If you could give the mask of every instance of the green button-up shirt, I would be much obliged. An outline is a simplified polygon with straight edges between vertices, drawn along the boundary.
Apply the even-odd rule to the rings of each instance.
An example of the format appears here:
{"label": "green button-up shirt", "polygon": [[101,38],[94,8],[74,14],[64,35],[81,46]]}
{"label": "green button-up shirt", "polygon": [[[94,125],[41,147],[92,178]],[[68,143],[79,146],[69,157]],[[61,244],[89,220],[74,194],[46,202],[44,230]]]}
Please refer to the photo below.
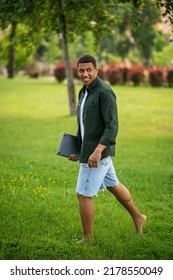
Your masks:
{"label": "green button-up shirt", "polygon": [[86,88],[84,84],[83,88],[79,91],[79,96],[77,112],[78,126],[78,135],[81,146],[80,162],[87,163],[89,157],[94,151],[98,144],[101,144],[107,146],[105,150],[102,153],[102,158],[115,155],[115,140],[117,135],[118,129],[118,117],[117,112],[116,97],[112,89],[103,81],[97,76],[95,80],[91,83],[87,89],[88,94],[85,103],[83,110],[83,114],[84,134],[83,141],[81,140],[80,129],[80,123],[79,119],[80,115],[80,107]]}

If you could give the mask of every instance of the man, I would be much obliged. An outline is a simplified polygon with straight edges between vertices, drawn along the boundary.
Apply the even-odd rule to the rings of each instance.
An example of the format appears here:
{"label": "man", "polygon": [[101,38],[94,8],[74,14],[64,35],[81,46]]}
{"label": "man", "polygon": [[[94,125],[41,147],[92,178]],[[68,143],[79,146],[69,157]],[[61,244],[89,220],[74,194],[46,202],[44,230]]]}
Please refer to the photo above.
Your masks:
{"label": "man", "polygon": [[[95,58],[89,55],[84,55],[77,61],[78,76],[84,85],[79,93],[79,101],[77,110],[78,128],[78,136],[81,144],[80,167],[76,190],[78,198],[81,219],[83,230],[83,237],[78,243],[82,243],[88,240],[92,240],[93,234],[92,230],[94,214],[94,207],[93,196],[97,195],[98,191],[107,188],[127,210],[133,219],[137,233],[142,234],[142,227],[146,220],[146,216],[141,214],[136,207],[127,188],[120,183],[116,175],[112,162],[111,156],[115,156],[115,146],[118,129],[118,121],[116,99],[115,94],[109,86],[97,76],[98,72],[98,69]],[[76,155],[70,155],[68,160],[76,161]]]}

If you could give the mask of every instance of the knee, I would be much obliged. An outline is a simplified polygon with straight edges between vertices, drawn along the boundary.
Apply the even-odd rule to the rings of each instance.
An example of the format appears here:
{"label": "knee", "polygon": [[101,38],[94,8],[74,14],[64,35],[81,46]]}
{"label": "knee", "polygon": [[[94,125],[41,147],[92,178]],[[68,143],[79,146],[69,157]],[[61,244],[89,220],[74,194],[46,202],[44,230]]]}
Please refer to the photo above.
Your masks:
{"label": "knee", "polygon": [[108,191],[114,194],[117,190],[117,188],[116,190],[117,186],[108,186],[107,189]]}
{"label": "knee", "polygon": [[85,197],[81,194],[77,193],[77,195],[78,201],[83,199]]}
{"label": "knee", "polygon": [[129,203],[131,200],[131,195],[127,188],[125,187],[121,184],[118,185],[113,187],[109,187],[107,188],[120,202]]}
{"label": "knee", "polygon": [[89,196],[85,196],[79,193],[77,193],[77,196],[78,200],[89,200],[93,198]]}

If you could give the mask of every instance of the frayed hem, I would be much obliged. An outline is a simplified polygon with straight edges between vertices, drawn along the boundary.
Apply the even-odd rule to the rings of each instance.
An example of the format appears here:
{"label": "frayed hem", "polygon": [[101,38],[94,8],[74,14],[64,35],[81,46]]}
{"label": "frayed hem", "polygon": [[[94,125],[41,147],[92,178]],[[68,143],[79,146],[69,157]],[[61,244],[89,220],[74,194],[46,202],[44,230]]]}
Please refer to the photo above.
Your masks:
{"label": "frayed hem", "polygon": [[78,196],[79,195],[86,197],[89,197],[87,198],[92,197],[90,198],[94,197],[98,197],[98,194],[88,195],[82,193],[76,192]]}

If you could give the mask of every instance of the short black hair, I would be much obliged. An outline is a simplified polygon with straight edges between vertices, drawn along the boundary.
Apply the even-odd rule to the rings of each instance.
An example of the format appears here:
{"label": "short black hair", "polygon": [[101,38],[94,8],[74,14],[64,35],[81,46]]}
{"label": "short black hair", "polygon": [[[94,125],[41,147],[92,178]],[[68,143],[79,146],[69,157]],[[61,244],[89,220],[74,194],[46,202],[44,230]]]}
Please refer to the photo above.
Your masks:
{"label": "short black hair", "polygon": [[96,59],[92,56],[87,54],[85,55],[84,55],[81,57],[79,59],[77,63],[77,68],[79,64],[80,63],[92,63],[95,69],[97,66]]}

